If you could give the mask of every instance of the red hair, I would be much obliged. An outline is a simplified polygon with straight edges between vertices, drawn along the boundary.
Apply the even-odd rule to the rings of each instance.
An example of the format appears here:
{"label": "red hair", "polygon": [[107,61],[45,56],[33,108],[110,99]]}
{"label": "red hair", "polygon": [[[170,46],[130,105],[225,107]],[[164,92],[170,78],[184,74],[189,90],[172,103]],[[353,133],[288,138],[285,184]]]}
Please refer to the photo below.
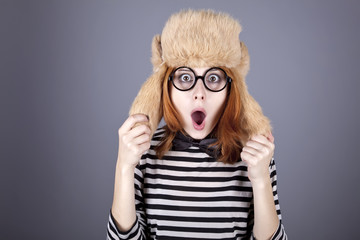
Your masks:
{"label": "red hair", "polygon": [[[230,90],[223,108],[223,113],[218,118],[217,123],[212,132],[217,139],[217,143],[212,144],[217,146],[221,153],[217,160],[226,163],[236,163],[239,159],[242,148],[241,139],[245,134],[240,125],[241,119],[242,107],[239,90],[236,83],[234,84],[235,79],[232,78],[233,75],[230,69],[223,68],[226,72],[233,80],[231,84]],[[170,91],[168,78],[172,71],[170,67],[166,72],[163,84],[162,102],[164,119],[166,123],[165,129],[165,133],[158,146],[155,147],[156,155],[160,160],[166,152],[172,147],[172,142],[177,132],[181,131],[184,135],[185,133],[182,127],[181,116],[176,110],[170,98]]]}

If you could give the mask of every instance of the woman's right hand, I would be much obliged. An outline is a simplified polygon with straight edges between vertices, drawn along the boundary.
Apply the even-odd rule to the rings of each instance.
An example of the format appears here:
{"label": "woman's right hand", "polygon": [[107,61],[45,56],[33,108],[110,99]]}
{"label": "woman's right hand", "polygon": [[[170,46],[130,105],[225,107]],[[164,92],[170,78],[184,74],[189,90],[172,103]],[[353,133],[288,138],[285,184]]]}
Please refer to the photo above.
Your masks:
{"label": "woman's right hand", "polygon": [[118,166],[122,168],[135,167],[138,163],[141,157],[150,147],[150,140],[151,131],[148,125],[148,117],[143,114],[135,114],[128,117],[128,118],[118,130],[119,140],[118,157],[117,162]]}

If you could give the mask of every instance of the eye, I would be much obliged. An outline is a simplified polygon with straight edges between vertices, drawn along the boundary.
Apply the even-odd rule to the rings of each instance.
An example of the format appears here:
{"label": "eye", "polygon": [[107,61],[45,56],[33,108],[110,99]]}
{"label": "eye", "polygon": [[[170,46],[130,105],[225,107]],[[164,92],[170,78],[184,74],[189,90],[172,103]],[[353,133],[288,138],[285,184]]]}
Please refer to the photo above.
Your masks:
{"label": "eye", "polygon": [[184,82],[188,82],[192,80],[191,75],[189,74],[183,74],[180,76],[180,80]]}
{"label": "eye", "polygon": [[219,81],[220,79],[220,77],[219,76],[215,74],[211,74],[207,79],[208,81],[214,83]]}

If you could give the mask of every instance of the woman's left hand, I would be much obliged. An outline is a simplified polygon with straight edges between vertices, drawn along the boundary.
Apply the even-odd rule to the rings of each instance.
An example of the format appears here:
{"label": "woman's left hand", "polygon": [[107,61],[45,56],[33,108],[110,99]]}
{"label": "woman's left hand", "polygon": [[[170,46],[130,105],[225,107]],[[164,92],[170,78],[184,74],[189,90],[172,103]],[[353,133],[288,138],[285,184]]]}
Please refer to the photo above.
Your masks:
{"label": "woman's left hand", "polygon": [[274,153],[275,146],[274,143],[274,138],[270,132],[268,136],[260,135],[256,135],[251,138],[245,145],[242,150],[241,154],[241,159],[247,163],[248,169],[248,176],[250,180],[253,184],[259,182],[269,179],[269,165]]}

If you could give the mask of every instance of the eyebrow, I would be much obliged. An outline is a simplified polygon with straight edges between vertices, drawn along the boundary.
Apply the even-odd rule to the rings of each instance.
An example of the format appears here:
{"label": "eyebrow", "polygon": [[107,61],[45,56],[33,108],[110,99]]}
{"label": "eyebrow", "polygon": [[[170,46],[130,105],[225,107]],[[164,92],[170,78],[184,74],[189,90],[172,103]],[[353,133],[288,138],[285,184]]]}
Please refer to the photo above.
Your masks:
{"label": "eyebrow", "polygon": [[213,73],[220,73],[221,75],[222,71],[219,69],[212,69],[210,68],[204,71],[203,74],[200,74],[194,70],[192,72],[190,69],[182,68],[180,69],[178,69],[177,72],[180,73],[188,73],[195,74],[197,76],[202,76],[206,73],[204,72]]}
{"label": "eyebrow", "polygon": [[207,72],[223,72],[219,69],[212,69]]}
{"label": "eyebrow", "polygon": [[178,69],[177,72],[191,72],[192,74],[192,71],[188,69]]}

